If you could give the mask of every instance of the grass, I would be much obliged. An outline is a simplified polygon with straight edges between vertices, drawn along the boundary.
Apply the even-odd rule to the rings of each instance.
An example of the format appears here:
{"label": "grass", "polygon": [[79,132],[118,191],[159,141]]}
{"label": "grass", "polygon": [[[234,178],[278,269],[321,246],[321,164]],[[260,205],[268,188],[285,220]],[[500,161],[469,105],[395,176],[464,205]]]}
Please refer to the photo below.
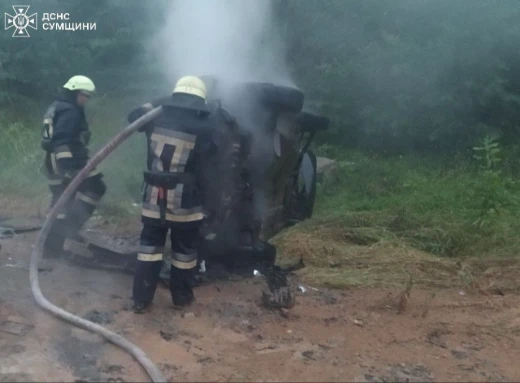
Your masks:
{"label": "grass", "polygon": [[302,255],[307,266],[301,274],[310,285],[323,285],[334,288],[369,286],[401,286],[408,278],[408,274],[413,273],[419,279],[421,284],[429,286],[442,285],[456,285],[458,281],[456,270],[452,270],[452,260],[433,257],[391,239],[381,239],[371,245],[359,244],[357,240],[353,243],[350,236],[344,237],[337,228],[332,230],[326,225],[314,227],[310,221],[303,226],[294,228],[284,233],[275,240],[279,251],[282,255],[282,263],[292,261]]}
{"label": "grass", "polygon": [[[516,281],[512,270],[519,271],[518,254],[520,247],[520,225],[517,218],[520,213],[518,197],[520,190],[513,174],[499,173],[501,180],[490,187],[489,176],[470,160],[464,159],[448,162],[435,158],[431,159],[414,157],[378,158],[356,153],[336,153],[332,155],[339,159],[336,168],[320,182],[315,213],[313,218],[280,234],[274,241],[278,248],[282,263],[293,262],[302,255],[308,267],[301,274],[308,283],[338,288],[361,286],[404,286],[411,274],[418,286],[455,286],[488,289],[490,281],[482,282],[482,278],[507,274],[511,279],[499,277],[503,284]],[[321,149],[321,154],[331,155],[329,147]],[[501,288],[507,290],[518,290],[515,284]]]}
{"label": "grass", "polygon": [[[520,244],[520,224],[517,219],[520,212],[520,188],[518,182],[513,181],[512,175],[502,175],[503,180],[495,186],[490,195],[489,177],[468,160],[461,160],[446,164],[437,160],[412,157],[379,159],[358,155],[353,161],[341,160],[335,172],[324,179],[320,187],[316,218],[318,222],[336,220],[336,225],[350,227],[357,224],[354,220],[362,218],[361,224],[374,228],[384,235],[392,235],[421,250],[441,256],[468,256],[493,254],[506,256],[515,254]],[[488,209],[491,202],[494,208]]]}

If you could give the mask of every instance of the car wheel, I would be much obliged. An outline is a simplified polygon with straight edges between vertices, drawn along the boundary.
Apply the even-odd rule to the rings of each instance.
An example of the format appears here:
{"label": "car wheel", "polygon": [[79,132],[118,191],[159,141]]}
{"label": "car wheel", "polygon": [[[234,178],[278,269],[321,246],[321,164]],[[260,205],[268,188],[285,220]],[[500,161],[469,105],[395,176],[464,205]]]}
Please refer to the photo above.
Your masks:
{"label": "car wheel", "polygon": [[299,175],[302,181],[302,185],[299,188],[299,201],[298,205],[300,210],[300,214],[305,218],[310,218],[313,214],[316,196],[317,170],[317,162],[315,154],[310,149],[305,153],[300,169],[300,173]]}
{"label": "car wheel", "polygon": [[247,91],[255,95],[260,101],[267,105],[287,111],[298,113],[302,110],[304,101],[304,96],[303,92],[295,88],[283,86],[278,86],[268,83],[250,83],[246,85]]}

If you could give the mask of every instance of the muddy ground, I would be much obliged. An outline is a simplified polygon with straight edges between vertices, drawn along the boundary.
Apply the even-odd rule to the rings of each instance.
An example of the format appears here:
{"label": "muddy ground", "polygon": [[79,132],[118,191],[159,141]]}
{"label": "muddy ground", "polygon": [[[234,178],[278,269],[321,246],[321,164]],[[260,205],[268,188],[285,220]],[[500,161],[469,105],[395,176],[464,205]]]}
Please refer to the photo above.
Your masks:
{"label": "muddy ground", "polygon": [[[265,286],[261,278],[220,281],[196,289],[197,303],[187,311],[179,311],[172,308],[168,291],[163,285],[159,289],[151,312],[139,316],[130,311],[131,276],[103,271],[81,268],[54,260],[40,274],[43,293],[54,303],[74,313],[102,324],[138,344],[159,366],[170,381],[355,381],[374,382],[397,381],[405,382],[454,381],[520,381],[520,297],[516,295],[483,295],[454,289],[412,290],[409,299],[399,300],[400,291],[387,289],[361,289],[342,291],[309,288],[297,296],[297,304],[288,314],[261,308],[261,291]],[[0,240],[0,381],[148,381],[147,376],[130,357],[102,339],[54,319],[36,306],[29,289],[28,260],[35,237],[33,233]]]}

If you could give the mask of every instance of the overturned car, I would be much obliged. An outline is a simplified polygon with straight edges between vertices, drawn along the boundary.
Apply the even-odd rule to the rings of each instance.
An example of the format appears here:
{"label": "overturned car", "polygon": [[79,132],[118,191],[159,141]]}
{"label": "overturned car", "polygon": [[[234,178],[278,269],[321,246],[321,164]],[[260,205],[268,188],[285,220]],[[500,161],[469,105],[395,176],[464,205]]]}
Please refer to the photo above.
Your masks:
{"label": "overturned car", "polygon": [[[303,110],[304,94],[298,89],[266,83],[223,84],[210,81],[207,105],[214,116],[220,139],[217,158],[206,167],[205,210],[206,217],[201,233],[202,239],[199,255],[201,269],[216,263],[241,271],[273,265],[276,259],[276,248],[266,242],[282,229],[312,216],[316,194],[317,170],[316,156],[309,148],[316,133],[328,128],[329,120],[325,117],[315,115]],[[85,265],[130,270],[134,267],[137,252],[107,246],[105,242],[91,233],[84,237],[86,243],[69,246],[68,250]]]}
{"label": "overturned car", "polygon": [[298,89],[265,83],[245,83],[228,87],[224,90],[213,88],[208,101],[210,107],[217,111],[223,107],[234,119],[217,124],[225,137],[215,169],[208,171],[215,176],[208,178],[208,190],[205,207],[207,218],[202,233],[201,260],[206,262],[217,261],[236,268],[274,264],[277,250],[266,242],[284,228],[312,216],[316,193],[317,171],[316,155],[309,148],[316,133],[329,127],[329,119],[302,110],[304,102],[304,94]]}

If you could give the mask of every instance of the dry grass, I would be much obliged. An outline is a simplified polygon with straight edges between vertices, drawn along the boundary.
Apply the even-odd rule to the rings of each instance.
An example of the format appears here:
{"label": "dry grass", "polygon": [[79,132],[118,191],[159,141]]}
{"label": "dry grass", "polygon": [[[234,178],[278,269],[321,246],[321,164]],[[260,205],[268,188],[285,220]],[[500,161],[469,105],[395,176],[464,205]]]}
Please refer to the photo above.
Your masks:
{"label": "dry grass", "polygon": [[337,288],[366,287],[397,287],[402,288],[408,285],[411,277],[416,287],[458,288],[492,294],[519,291],[520,281],[520,261],[513,259],[487,259],[467,258],[463,259],[438,257],[416,249],[385,231],[372,228],[351,227],[323,224],[310,223],[294,227],[282,233],[273,240],[278,249],[280,263],[285,264],[297,261],[302,255],[307,267],[300,272],[302,279],[310,285]]}

